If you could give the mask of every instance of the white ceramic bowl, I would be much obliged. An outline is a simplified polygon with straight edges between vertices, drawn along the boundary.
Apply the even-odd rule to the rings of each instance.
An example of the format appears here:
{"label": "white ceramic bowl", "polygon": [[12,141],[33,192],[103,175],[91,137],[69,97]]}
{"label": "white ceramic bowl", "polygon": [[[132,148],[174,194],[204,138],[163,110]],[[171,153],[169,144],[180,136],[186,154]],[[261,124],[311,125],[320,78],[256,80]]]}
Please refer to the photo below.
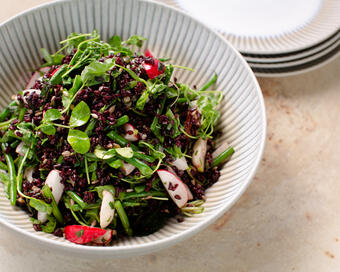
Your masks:
{"label": "white ceramic bowl", "polygon": [[177,70],[176,75],[180,81],[192,85],[202,86],[216,71],[219,77],[216,87],[225,93],[221,108],[221,118],[218,127],[224,132],[218,142],[227,141],[233,145],[236,151],[231,160],[222,168],[220,180],[208,190],[204,213],[195,216],[179,223],[174,219],[169,221],[167,225],[159,231],[149,236],[131,238],[120,241],[112,247],[92,247],[73,244],[62,238],[41,232],[35,232],[26,213],[19,209],[11,206],[0,185],[0,222],[11,230],[30,238],[30,242],[39,242],[57,249],[83,255],[121,257],[148,253],[166,247],[191,236],[209,225],[230,208],[246,189],[254,175],[262,155],[265,141],[266,125],[265,109],[262,94],[254,75],[247,64],[238,52],[219,35],[194,19],[172,8],[152,2],[132,0],[77,0],[73,1],[59,1],[32,9],[13,18],[0,26],[0,103],[2,107],[8,103],[12,94],[16,93],[24,87],[32,70],[38,67],[41,62],[40,48],[45,47],[51,52],[58,50],[58,42],[74,31],[86,33],[96,28],[105,40],[116,33],[126,39],[129,35],[136,34],[148,37],[143,49],[150,48],[155,56],[171,57],[174,63],[194,68],[196,72]]}

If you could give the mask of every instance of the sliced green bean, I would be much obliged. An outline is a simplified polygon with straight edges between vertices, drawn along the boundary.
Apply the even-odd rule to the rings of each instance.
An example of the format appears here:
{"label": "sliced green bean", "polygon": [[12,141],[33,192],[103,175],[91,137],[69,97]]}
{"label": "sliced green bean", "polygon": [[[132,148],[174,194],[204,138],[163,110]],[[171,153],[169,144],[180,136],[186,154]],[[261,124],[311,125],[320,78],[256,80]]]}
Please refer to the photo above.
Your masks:
{"label": "sliced green bean", "polygon": [[123,194],[123,198],[124,200],[134,198],[142,198],[150,196],[153,197],[167,197],[167,194],[163,192],[157,191],[151,191],[147,192],[142,192],[138,193],[134,192],[126,193]]}
{"label": "sliced green bean", "polygon": [[75,192],[70,191],[66,191],[66,194],[78,204],[81,208],[81,209],[85,209],[87,205],[88,204],[84,202],[82,198],[78,196]]}
{"label": "sliced green bean", "polygon": [[125,138],[120,135],[119,134],[117,131],[113,130],[108,133],[107,134],[108,137],[113,140],[121,146],[126,146],[129,142],[129,141],[125,139]]}
{"label": "sliced green bean", "polygon": [[153,172],[153,171],[147,164],[142,161],[138,159],[133,157],[131,158],[126,158],[122,156],[118,155],[117,155],[119,158],[136,167],[142,174],[143,175],[147,176],[152,174]]}
{"label": "sliced green bean", "polygon": [[18,118],[20,122],[23,121],[25,113],[26,113],[27,109],[25,108],[21,108],[19,113],[19,117]]}
{"label": "sliced green bean", "polygon": [[130,236],[132,235],[132,228],[131,230],[129,220],[125,211],[120,201],[118,200],[117,199],[114,203],[114,206],[118,214],[122,224],[127,234]]}
{"label": "sliced green bean", "polygon": [[129,122],[129,117],[126,115],[125,115],[121,117],[117,119],[117,120],[116,124],[112,125],[112,127],[118,127],[123,125]]}
{"label": "sliced green bean", "polygon": [[56,218],[58,222],[62,224],[64,221],[63,217],[56,202],[54,197],[50,188],[47,184],[45,184],[42,189],[43,194],[45,198],[51,199],[52,212],[53,214]]}
{"label": "sliced green bean", "polygon": [[9,193],[11,205],[13,205],[13,207],[16,203],[17,195],[17,189],[16,172],[14,163],[13,159],[11,155],[6,153],[5,151],[7,147],[7,144],[3,143],[1,145],[2,150],[4,154],[7,165],[7,169],[9,176],[10,180],[9,187]]}
{"label": "sliced green bean", "polygon": [[231,147],[229,147],[218,156],[214,159],[213,160],[211,167],[213,167],[217,166],[222,163],[229,157],[234,153],[234,151],[233,147],[229,146]]}
{"label": "sliced green bean", "polygon": [[200,92],[207,90],[208,88],[214,84],[217,80],[217,76],[215,73],[214,76],[204,85],[202,87],[199,91]]}
{"label": "sliced green bean", "polygon": [[138,159],[144,160],[148,162],[153,163],[156,159],[154,157],[141,153],[134,151],[133,156]]}

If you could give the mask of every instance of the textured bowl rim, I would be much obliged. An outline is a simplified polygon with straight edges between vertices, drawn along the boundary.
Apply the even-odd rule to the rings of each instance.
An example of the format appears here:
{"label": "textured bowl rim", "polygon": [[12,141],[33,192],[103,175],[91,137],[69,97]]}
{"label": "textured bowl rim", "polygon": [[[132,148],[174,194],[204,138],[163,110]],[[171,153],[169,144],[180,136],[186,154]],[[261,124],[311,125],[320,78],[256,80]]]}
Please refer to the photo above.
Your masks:
{"label": "textured bowl rim", "polygon": [[[130,245],[102,247],[88,246],[62,242],[43,237],[38,236],[33,233],[28,232],[3,218],[0,213],[0,223],[11,230],[40,243],[58,250],[62,252],[66,251],[87,256],[93,256],[98,258],[98,252],[103,257],[107,256],[116,257],[124,257],[142,255],[153,252],[157,250],[171,246],[182,240],[188,239],[210,225],[223,215],[228,210],[232,207],[245,191],[253,179],[259,166],[264,150],[266,139],[266,133],[267,127],[265,105],[261,89],[255,76],[247,62],[237,50],[223,36],[213,29],[191,16],[182,11],[163,3],[152,0],[132,0],[134,1],[164,7],[172,10],[184,16],[189,18],[202,27],[213,33],[231,49],[238,57],[254,83],[259,100],[261,113],[261,119],[264,121],[262,125],[262,133],[259,146],[259,152],[245,181],[240,188],[238,193],[228,205],[222,207],[214,213],[208,216],[202,221],[193,226],[188,229],[161,240],[154,241],[144,244]],[[51,2],[42,4],[19,13],[0,24],[0,28],[22,16],[57,4],[70,3],[74,0],[56,0]]]}

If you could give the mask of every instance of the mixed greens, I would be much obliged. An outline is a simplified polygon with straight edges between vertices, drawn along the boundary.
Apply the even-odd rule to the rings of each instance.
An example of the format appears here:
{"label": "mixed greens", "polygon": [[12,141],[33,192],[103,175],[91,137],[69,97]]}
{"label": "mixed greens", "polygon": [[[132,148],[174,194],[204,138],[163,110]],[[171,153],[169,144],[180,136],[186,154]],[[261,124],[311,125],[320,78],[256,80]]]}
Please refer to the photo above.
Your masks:
{"label": "mixed greens", "polygon": [[222,99],[222,92],[210,90],[217,79],[216,75],[200,89],[192,88],[171,78],[174,69],[192,69],[171,64],[168,59],[155,59],[148,50],[143,54],[134,51],[142,45],[145,38],[136,35],[123,42],[119,36],[114,36],[107,42],[101,41],[97,31],[87,34],[73,33],[60,43],[62,47],[54,54],[49,54],[45,48],[41,50],[44,60],[43,65],[33,73],[27,85],[0,114],[1,151],[0,164],[0,176],[11,204],[20,206],[30,214],[35,230],[64,236],[73,243],[106,245],[123,236],[151,234],[162,227],[168,218],[176,216],[179,222],[183,217],[203,212],[204,190],[217,181],[220,175],[219,168],[233,153],[234,149],[225,143],[215,149],[214,137],[216,133],[214,128],[219,118],[218,106]]}

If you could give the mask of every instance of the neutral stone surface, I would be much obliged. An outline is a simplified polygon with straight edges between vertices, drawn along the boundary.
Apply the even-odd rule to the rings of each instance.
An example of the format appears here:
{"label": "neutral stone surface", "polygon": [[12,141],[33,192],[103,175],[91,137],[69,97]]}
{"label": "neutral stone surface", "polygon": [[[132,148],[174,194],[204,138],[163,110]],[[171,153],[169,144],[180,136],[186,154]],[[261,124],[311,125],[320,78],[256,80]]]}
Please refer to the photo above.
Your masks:
{"label": "neutral stone surface", "polygon": [[[329,271],[339,271],[340,267],[340,139],[340,58],[322,68],[302,75],[292,77],[267,79],[259,78],[267,107],[268,123],[267,143],[262,163],[252,184],[235,206],[214,224],[194,237],[173,247],[154,254],[125,260],[90,260],[60,254],[48,249],[22,241],[12,233],[0,226],[0,271],[21,271],[30,272],[51,271],[85,272],[92,271],[150,271],[234,271],[238,272],[249,271],[256,272],[307,271],[312,272]],[[1,0],[0,19],[1,21],[31,6],[48,1],[44,0]]]}

